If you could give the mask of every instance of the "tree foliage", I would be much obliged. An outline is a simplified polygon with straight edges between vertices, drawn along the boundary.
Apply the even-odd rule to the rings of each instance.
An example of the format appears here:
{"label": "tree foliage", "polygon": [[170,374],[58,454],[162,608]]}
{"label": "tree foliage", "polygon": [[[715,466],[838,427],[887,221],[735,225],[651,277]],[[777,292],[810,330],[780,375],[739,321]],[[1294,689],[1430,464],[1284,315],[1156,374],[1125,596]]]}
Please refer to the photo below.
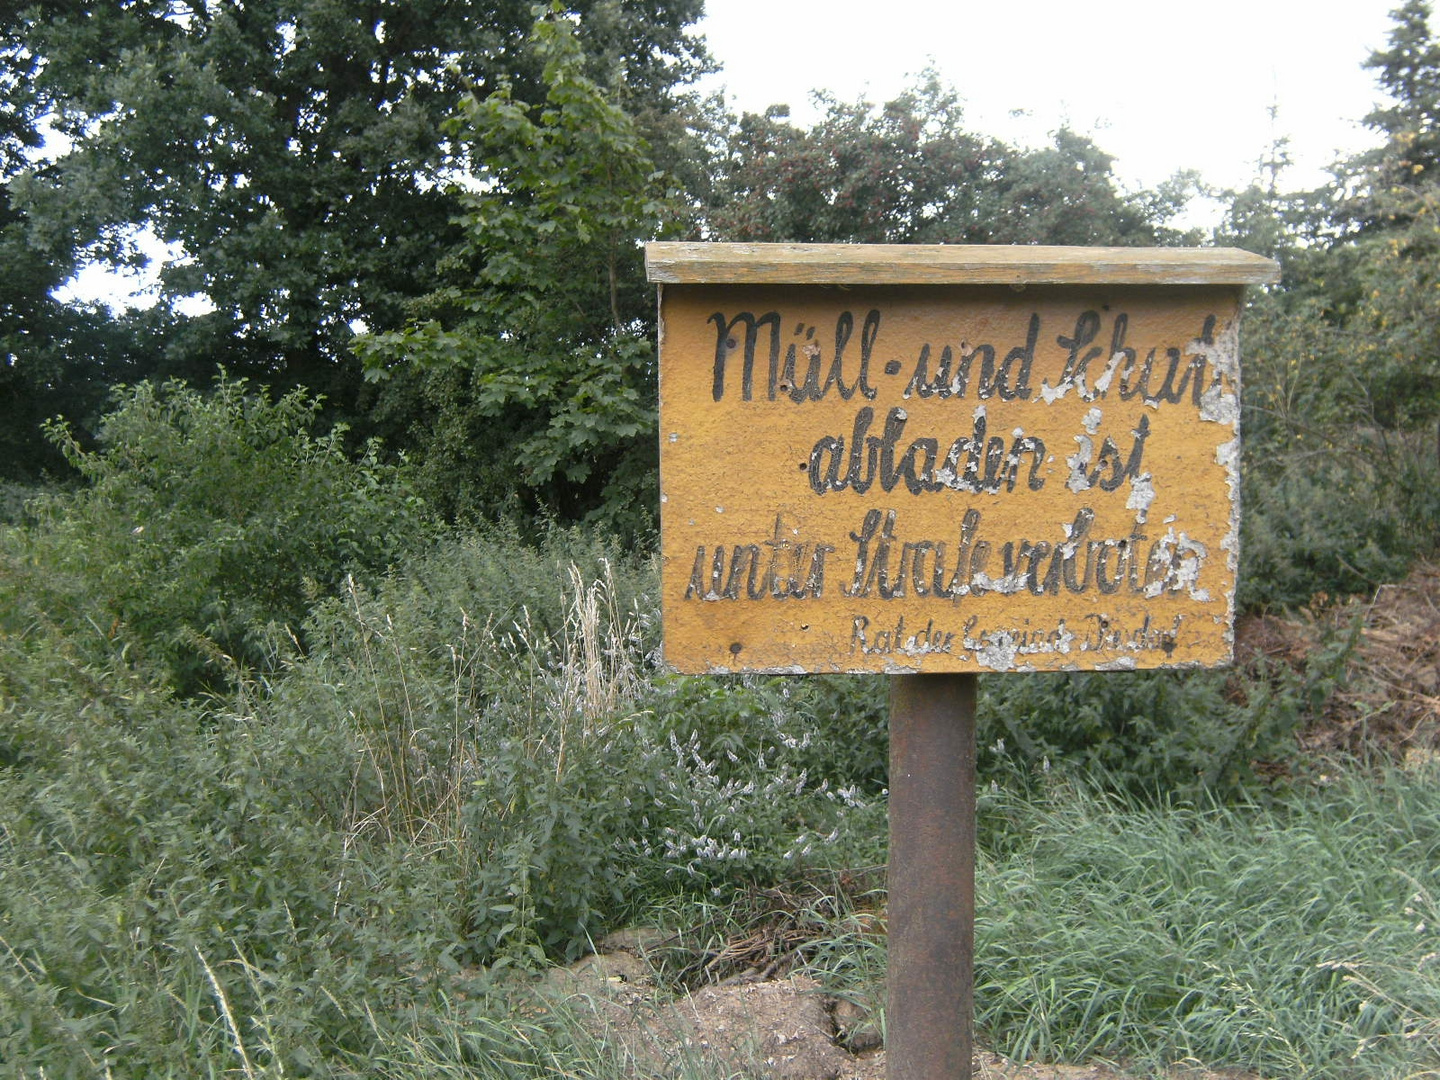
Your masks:
{"label": "tree foliage", "polygon": [[[63,2],[20,5],[0,18],[9,46],[10,81],[29,88],[6,109],[6,134],[27,138],[42,113],[73,146],[25,179],[19,197],[31,218],[67,238],[69,255],[135,256],[136,228],[147,227],[182,253],[160,273],[165,302],[199,295],[214,310],[174,321],[155,373],[200,379],[216,364],[284,390],[303,384],[346,405],[354,402],[360,377],[347,349],[354,324],[382,331],[403,324],[408,301],[441,285],[435,254],[458,242],[457,201],[447,181],[464,162],[464,150],[441,130],[462,92],[514,85],[523,97],[534,93],[543,64],[526,46],[532,15],[529,0],[493,0],[480,6],[436,0],[140,0],[122,5]],[[629,100],[646,107],[662,107],[673,86],[702,64],[702,51],[685,27],[699,14],[699,0],[579,0],[565,9],[590,66],[623,75]]]}
{"label": "tree foliage", "polygon": [[863,99],[849,104],[821,94],[822,117],[811,129],[790,123],[785,107],[734,117],[714,109],[707,119],[715,176],[706,196],[705,229],[715,239],[791,242],[1128,244],[1174,242],[1164,224],[1182,202],[1183,188],[1133,197],[1118,191],[1111,158],[1087,138],[1062,127],[1049,148],[1027,152],[965,129],[958,96],[932,72],[894,99],[879,106]]}
{"label": "tree foliage", "polygon": [[1360,156],[1354,164],[1369,171],[1367,196],[1372,200],[1390,187],[1431,183],[1440,164],[1440,46],[1433,38],[1429,24],[1431,12],[1428,0],[1408,0],[1392,13],[1393,24],[1388,39],[1388,47],[1374,52],[1364,66],[1375,71],[1378,86],[1391,99],[1366,116],[1366,124],[1382,135],[1384,142],[1378,149]]}
{"label": "tree foliage", "polygon": [[72,274],[78,257],[66,233],[37,222],[16,196],[26,186],[25,174],[43,141],[34,104],[34,88],[40,64],[13,23],[0,18],[0,264],[6,271],[0,279],[0,477],[30,483],[64,468],[63,457],[46,442],[40,425],[61,410],[88,421],[95,418],[110,382],[122,380],[116,355],[130,335],[118,333],[104,312],[75,309],[56,300],[53,293]]}
{"label": "tree foliage", "polygon": [[[68,1],[0,12],[0,151],[7,201],[0,209],[0,247],[12,272],[0,286],[0,408],[9,475],[34,478],[63,459],[35,433],[42,417],[67,412],[82,446],[107,386],[155,375],[205,378],[215,365],[284,394],[300,382],[412,459],[420,489],[450,515],[597,517],[642,530],[653,511],[654,395],[651,300],[640,269],[639,242],[658,234],[730,240],[1147,244],[1190,241],[1171,225],[1197,182],[1183,175],[1154,191],[1125,191],[1094,140],[1062,128],[1041,148],[1017,148],[966,128],[958,94],[929,73],[890,102],[821,100],[821,119],[804,128],[779,108],[746,116],[675,94],[706,59],[688,30],[697,0],[588,0],[536,10],[517,0],[492,0],[482,11],[437,0],[200,0],[97,5]],[[1284,192],[1285,144],[1274,145],[1254,186],[1235,194],[1218,239],[1276,255],[1286,270],[1281,287],[1257,295],[1247,333],[1248,579],[1287,603],[1379,579],[1428,546],[1440,392],[1435,219],[1440,57],[1423,0],[1406,0],[1370,65],[1388,99],[1369,115],[1380,145],[1338,166],[1335,185],[1317,192]],[[177,246],[155,312],[116,317],[57,304],[53,292],[82,257],[134,258],[139,227]],[[73,140],[67,151],[35,156],[45,125]],[[186,316],[177,304],[194,293],[214,309]]]}
{"label": "tree foliage", "polygon": [[618,101],[618,92],[591,79],[575,34],[557,10],[534,25],[534,50],[544,61],[544,101],[532,107],[508,81],[486,96],[470,95],[448,129],[465,148],[477,172],[456,194],[463,237],[440,261],[447,283],[413,304],[416,316],[405,329],[363,337],[356,343],[371,378],[383,381],[401,366],[430,393],[439,390],[440,429],[423,413],[423,428],[444,431],[443,439],[425,438],[427,462],[454,478],[459,473],[574,513],[605,506],[612,517],[649,511],[626,505],[652,489],[646,475],[653,458],[655,407],[651,301],[641,265],[641,240],[655,235],[673,210],[636,122]]}
{"label": "tree foliage", "polygon": [[1440,178],[1436,155],[1440,147],[1440,51],[1430,31],[1428,3],[1411,0],[1395,11],[1387,48],[1375,51],[1368,64],[1389,99],[1366,118],[1382,144],[1336,165],[1333,184],[1314,192],[1282,192],[1283,146],[1272,151],[1265,180],[1234,196],[1220,239],[1279,257],[1285,270],[1282,286],[1253,297],[1246,332],[1246,536],[1242,596],[1250,603],[1306,603],[1313,594],[1367,591],[1403,573],[1410,558],[1435,551],[1440,534],[1440,347],[1437,324],[1440,313]]}

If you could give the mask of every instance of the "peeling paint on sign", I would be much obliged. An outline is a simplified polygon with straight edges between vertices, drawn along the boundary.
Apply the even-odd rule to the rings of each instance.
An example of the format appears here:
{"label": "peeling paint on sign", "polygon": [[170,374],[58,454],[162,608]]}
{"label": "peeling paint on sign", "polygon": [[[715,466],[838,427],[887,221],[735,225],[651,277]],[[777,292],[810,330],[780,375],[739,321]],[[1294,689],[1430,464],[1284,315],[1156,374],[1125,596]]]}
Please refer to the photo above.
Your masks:
{"label": "peeling paint on sign", "polygon": [[663,287],[661,309],[662,526],[664,650],[667,663],[685,672],[1113,670],[1220,664],[1231,656],[1238,541],[1239,385],[1238,286],[1220,286],[769,286],[680,284]]}

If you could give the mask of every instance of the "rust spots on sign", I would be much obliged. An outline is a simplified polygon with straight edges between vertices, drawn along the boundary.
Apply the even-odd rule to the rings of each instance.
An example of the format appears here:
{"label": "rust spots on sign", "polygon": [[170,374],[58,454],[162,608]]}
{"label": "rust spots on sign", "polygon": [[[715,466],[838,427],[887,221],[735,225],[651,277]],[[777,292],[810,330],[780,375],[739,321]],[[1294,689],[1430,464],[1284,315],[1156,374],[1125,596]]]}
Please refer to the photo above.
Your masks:
{"label": "rust spots on sign", "polygon": [[1233,286],[854,286],[665,285],[661,304],[662,596],[666,661],[680,671],[996,671],[1209,666],[1230,659],[1236,564],[1239,424],[1238,288]]}

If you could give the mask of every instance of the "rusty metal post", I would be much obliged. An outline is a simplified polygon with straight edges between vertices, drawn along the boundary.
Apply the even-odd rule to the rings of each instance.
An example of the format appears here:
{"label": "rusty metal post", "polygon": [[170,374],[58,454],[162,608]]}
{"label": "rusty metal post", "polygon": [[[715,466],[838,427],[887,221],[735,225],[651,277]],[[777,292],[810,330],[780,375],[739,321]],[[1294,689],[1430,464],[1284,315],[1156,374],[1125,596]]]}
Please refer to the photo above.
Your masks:
{"label": "rusty metal post", "polygon": [[975,816],[975,732],[976,676],[972,674],[891,675],[889,800],[887,1080],[971,1080],[972,1066]]}

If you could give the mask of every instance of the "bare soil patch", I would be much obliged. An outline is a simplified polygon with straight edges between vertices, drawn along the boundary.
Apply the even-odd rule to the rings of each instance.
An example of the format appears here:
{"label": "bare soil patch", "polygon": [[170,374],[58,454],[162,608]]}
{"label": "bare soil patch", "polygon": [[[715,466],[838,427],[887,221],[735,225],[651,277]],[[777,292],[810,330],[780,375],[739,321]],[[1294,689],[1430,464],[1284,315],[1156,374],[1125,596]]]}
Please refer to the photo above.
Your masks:
{"label": "bare soil patch", "polygon": [[[688,1067],[711,1065],[716,1075],[793,1080],[885,1080],[885,1055],[871,1017],[852,1002],[826,993],[818,983],[804,975],[733,981],[674,996],[659,990],[645,956],[646,933],[632,931],[601,942],[601,952],[547,975],[540,996],[580,1013],[587,1027],[624,1057],[637,1078],[675,1077]],[[1122,1080],[1129,1075],[1107,1064],[1055,1065],[1014,1062],[980,1049],[972,1062],[976,1080]],[[1259,1080],[1247,1074],[1214,1072],[1180,1066],[1165,1075],[1171,1080]]]}

